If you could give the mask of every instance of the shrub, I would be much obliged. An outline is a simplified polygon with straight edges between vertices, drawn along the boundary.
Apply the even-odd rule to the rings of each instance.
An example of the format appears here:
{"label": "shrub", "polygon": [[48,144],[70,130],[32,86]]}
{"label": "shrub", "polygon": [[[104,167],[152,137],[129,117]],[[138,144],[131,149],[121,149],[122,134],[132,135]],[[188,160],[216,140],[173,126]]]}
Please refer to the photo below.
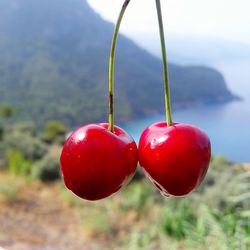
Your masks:
{"label": "shrub", "polygon": [[9,117],[13,116],[14,112],[14,110],[12,106],[8,104],[2,104],[0,107],[0,116],[5,118],[9,118]]}
{"label": "shrub", "polygon": [[121,205],[121,209],[125,211],[131,210],[135,210],[138,212],[142,212],[145,208],[146,210],[149,201],[152,201],[147,197],[152,197],[152,195],[154,191],[148,183],[146,182],[140,181],[142,182],[134,182],[127,186],[126,189],[121,192],[122,195],[124,200],[122,204]]}
{"label": "shrub", "polygon": [[56,180],[60,178],[60,168],[59,157],[57,156],[53,156],[48,154],[40,160],[35,163],[32,169],[32,176],[39,179],[43,181],[52,181]]}
{"label": "shrub", "polygon": [[33,161],[41,159],[47,152],[47,148],[46,145],[37,138],[29,134],[25,134],[18,132],[20,131],[16,131],[6,136],[4,143],[6,147],[7,148],[11,148],[19,150],[24,156],[26,158]]}
{"label": "shrub", "polygon": [[13,125],[10,130],[11,130],[12,133],[17,131],[18,132],[22,134],[27,134],[33,136],[37,135],[36,134],[36,128],[34,123],[30,121],[31,122],[19,122]]}
{"label": "shrub", "polygon": [[44,126],[44,132],[42,136],[42,138],[45,142],[50,143],[63,143],[65,136],[67,132],[68,131],[66,127],[62,122],[54,120],[50,120],[52,121],[48,121]]}
{"label": "shrub", "polygon": [[0,123],[0,143],[3,139],[4,133],[4,127],[2,123]]}
{"label": "shrub", "polygon": [[16,174],[18,174],[26,176],[30,174],[32,163],[31,161],[25,159],[24,154],[23,156],[22,152],[17,149],[9,149],[7,152],[6,158],[7,160],[7,167],[10,172]]}
{"label": "shrub", "polygon": [[178,205],[172,204],[172,208],[170,203],[164,208],[163,217],[164,222],[163,226],[165,231],[168,235],[177,239],[182,239],[186,237],[188,232],[191,228],[193,226],[196,224],[197,219],[192,208],[189,205],[186,200],[182,200],[178,202]]}

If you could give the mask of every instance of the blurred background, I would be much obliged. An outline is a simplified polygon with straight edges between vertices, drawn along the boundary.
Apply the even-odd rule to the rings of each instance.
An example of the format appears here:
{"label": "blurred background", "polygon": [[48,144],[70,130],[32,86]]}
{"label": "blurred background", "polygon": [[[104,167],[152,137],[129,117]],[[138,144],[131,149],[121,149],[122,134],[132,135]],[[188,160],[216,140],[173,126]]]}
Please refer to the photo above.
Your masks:
{"label": "blurred background", "polygon": [[[185,198],[162,198],[139,171],[131,184],[115,195],[99,202],[87,202],[77,198],[65,188],[60,178],[59,158],[66,134],[85,123],[106,122],[108,110],[108,59],[114,24],[123,0],[42,0],[0,0],[0,194],[0,247],[10,250],[50,250],[149,249],[173,249],[250,250],[250,70],[250,33],[248,28],[250,21],[249,11],[250,3],[246,0],[232,1],[166,0],[162,2],[169,66],[173,115],[174,121],[195,124],[207,132],[212,142],[213,156],[208,174],[200,189]],[[115,123],[129,132],[137,142],[142,131],[151,123],[165,119],[162,69],[155,1],[132,0],[124,18],[118,43],[115,72]]]}

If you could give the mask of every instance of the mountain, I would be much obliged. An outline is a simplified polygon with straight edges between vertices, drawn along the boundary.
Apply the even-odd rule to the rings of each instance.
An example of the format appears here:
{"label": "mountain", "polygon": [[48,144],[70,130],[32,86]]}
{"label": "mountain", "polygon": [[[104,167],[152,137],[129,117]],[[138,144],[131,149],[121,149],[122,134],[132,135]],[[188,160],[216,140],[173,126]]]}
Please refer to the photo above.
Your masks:
{"label": "mountain", "polygon": [[[0,97],[2,102],[10,103],[19,108],[19,113],[16,118],[20,120],[34,119],[38,125],[49,119],[59,119],[63,121],[69,126],[75,126],[85,122],[107,121],[107,104],[108,60],[113,28],[113,24],[107,22],[91,9],[85,0],[0,0],[0,7]],[[123,121],[160,112],[164,109],[164,99],[162,81],[162,68],[161,61],[136,45],[129,39],[121,35],[118,42],[115,78],[115,111],[117,120]],[[212,103],[228,101],[235,97],[228,90],[222,75],[214,69],[205,67],[183,67],[169,64],[173,106],[180,107],[197,103]]]}

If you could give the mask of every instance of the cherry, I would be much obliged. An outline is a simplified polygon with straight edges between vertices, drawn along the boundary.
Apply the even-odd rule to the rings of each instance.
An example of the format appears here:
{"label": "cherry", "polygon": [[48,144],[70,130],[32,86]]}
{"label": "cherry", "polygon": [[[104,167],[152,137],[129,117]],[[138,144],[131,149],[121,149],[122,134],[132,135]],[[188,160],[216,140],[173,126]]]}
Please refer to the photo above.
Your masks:
{"label": "cherry", "polygon": [[126,183],[127,183],[135,172],[138,160],[137,155],[137,146],[133,139],[122,129],[114,125],[114,105],[113,101],[114,91],[114,64],[116,44],[120,26],[123,17],[130,0],[125,0],[120,12],[116,23],[113,37],[111,47],[109,65],[109,123],[91,124],[82,127],[73,132],[71,136],[67,140],[65,144],[60,158],[62,175],[66,186],[74,193],[83,199],[92,200],[98,200],[107,197],[116,192]]}
{"label": "cherry", "polygon": [[66,186],[74,193],[81,198],[89,200],[98,200],[107,197],[116,192],[126,183],[130,180],[136,169],[137,163],[137,147],[133,139],[122,129],[116,126],[115,125],[113,133],[108,130],[108,124],[104,123],[99,124],[90,124],[77,129],[67,140],[65,144],[60,158],[62,175]]}
{"label": "cherry", "polygon": [[191,125],[179,123],[172,123],[170,92],[167,61],[163,21],[160,0],[156,0],[156,6],[158,18],[162,55],[164,79],[165,104],[167,122],[158,122],[146,128],[140,138],[138,151],[139,161],[145,173],[152,182],[160,191],[164,196],[184,196],[197,188],[205,176],[208,168],[211,154],[211,150],[210,141],[207,135],[197,127]]}
{"label": "cherry", "polygon": [[184,196],[197,188],[205,176],[209,165],[211,152],[210,141],[207,135],[198,128],[192,125],[179,123],[174,123],[168,127],[166,122],[158,122],[146,128],[141,136],[138,149],[139,161],[141,166],[146,174],[152,182],[163,195],[167,196],[171,195],[176,196]]}

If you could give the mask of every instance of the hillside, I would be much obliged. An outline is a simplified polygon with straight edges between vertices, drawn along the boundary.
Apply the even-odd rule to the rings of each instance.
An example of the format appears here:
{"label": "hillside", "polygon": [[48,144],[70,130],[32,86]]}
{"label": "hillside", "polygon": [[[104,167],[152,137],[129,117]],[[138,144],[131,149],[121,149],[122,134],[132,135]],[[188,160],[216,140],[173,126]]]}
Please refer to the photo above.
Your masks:
{"label": "hillside", "polygon": [[[107,118],[107,82],[108,58],[113,29],[113,25],[105,21],[90,8],[85,0],[45,0],[41,1],[35,0],[1,0],[0,5],[0,90],[1,102],[9,102],[20,109],[16,119],[22,120],[33,119],[39,124],[49,119],[60,119],[70,126],[74,126],[87,122],[102,121]],[[163,111],[162,65],[160,60],[146,52],[124,36],[119,36],[116,66],[116,119],[122,121]],[[214,69],[203,67],[181,67],[169,64],[173,106],[180,107],[194,103],[223,102],[235,98],[228,90],[222,75]]]}

